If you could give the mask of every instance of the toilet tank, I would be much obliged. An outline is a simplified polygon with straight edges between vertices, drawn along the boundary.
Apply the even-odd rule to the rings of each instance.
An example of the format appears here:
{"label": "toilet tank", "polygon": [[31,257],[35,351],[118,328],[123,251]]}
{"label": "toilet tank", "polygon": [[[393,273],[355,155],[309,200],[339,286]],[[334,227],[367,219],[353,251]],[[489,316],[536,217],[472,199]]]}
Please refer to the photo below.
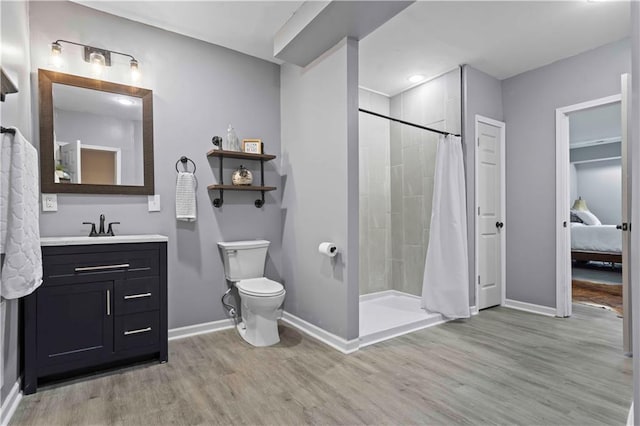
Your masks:
{"label": "toilet tank", "polygon": [[223,261],[226,279],[230,281],[235,282],[245,279],[263,277],[267,251],[270,242],[265,240],[253,240],[249,241],[217,242]]}

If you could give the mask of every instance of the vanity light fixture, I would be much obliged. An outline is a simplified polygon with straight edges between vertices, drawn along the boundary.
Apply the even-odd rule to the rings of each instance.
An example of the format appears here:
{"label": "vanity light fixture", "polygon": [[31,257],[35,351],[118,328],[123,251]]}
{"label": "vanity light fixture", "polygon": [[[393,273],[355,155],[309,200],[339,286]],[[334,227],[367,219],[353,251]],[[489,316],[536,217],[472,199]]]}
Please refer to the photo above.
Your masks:
{"label": "vanity light fixture", "polygon": [[66,40],[57,40],[51,44],[51,58],[50,62],[53,67],[60,68],[62,64],[62,48],[61,43],[65,43],[83,47],[84,61],[90,63],[93,75],[99,77],[102,73],[105,67],[111,67],[111,54],[119,55],[128,57],[131,71],[131,77],[133,81],[140,81],[140,76],[139,63],[132,55],[120,52],[103,49]]}
{"label": "vanity light fixture", "polygon": [[56,68],[61,68],[62,64],[62,56],[61,58],[62,49],[61,45],[57,42],[53,42],[51,46],[50,60],[50,64]]}
{"label": "vanity light fixture", "polygon": [[135,59],[131,59],[130,62],[131,76],[133,81],[136,82],[140,80],[140,74],[138,61]]}
{"label": "vanity light fixture", "polygon": [[94,76],[99,77],[101,76],[106,63],[105,56],[101,53],[95,52],[90,53],[90,57],[89,61],[91,65],[92,73]]}

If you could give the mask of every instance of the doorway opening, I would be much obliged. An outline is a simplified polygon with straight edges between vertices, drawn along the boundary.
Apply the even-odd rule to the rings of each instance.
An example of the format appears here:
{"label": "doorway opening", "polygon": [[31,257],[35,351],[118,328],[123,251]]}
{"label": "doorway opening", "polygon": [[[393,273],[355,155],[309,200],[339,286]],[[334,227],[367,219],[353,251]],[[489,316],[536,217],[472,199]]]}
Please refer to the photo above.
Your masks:
{"label": "doorway opening", "polygon": [[571,211],[570,216],[571,254],[572,302],[609,309],[622,316],[622,235],[621,231],[622,209],[621,103],[615,102],[588,109],[569,113],[569,147],[570,195]]}
{"label": "doorway opening", "polygon": [[[626,101],[622,95],[615,95],[561,108],[556,110],[556,163],[557,185],[556,191],[557,279],[556,286],[557,316],[567,317],[572,315],[572,302],[613,311],[623,319],[625,352],[628,345],[627,333],[630,313],[627,309],[629,265],[627,259],[629,246],[627,189],[626,135],[623,130],[626,107]],[[626,79],[623,75],[623,87]]]}

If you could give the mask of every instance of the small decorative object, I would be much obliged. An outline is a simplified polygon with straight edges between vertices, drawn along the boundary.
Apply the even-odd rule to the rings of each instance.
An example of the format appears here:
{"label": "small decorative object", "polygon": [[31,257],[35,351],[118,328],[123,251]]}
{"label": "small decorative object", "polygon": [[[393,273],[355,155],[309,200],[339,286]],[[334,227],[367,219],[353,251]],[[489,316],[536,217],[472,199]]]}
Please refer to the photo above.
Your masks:
{"label": "small decorative object", "polygon": [[253,181],[253,177],[251,172],[242,165],[232,173],[232,185],[251,185]]}
{"label": "small decorative object", "polygon": [[227,130],[227,145],[224,150],[233,151],[241,151],[240,142],[233,127],[232,127],[230,123]]}
{"label": "small decorative object", "polygon": [[258,154],[262,154],[262,143],[261,139],[243,139],[242,144],[242,151],[246,153]]}
{"label": "small decorative object", "polygon": [[221,150],[223,149],[223,141],[222,137],[218,136],[214,136],[212,139],[212,141],[213,145],[217,147]]}

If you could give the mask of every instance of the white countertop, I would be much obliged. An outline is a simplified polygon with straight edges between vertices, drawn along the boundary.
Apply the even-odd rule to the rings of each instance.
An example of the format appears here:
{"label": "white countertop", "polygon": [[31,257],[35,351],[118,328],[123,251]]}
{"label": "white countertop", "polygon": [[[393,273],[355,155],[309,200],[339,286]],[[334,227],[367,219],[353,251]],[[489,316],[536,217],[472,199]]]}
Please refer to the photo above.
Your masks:
{"label": "white countertop", "polygon": [[92,237],[84,236],[62,237],[41,237],[41,246],[54,246],[77,245],[111,244],[128,243],[168,242],[168,237],[156,234],[149,234],[147,235],[122,235],[106,237]]}

